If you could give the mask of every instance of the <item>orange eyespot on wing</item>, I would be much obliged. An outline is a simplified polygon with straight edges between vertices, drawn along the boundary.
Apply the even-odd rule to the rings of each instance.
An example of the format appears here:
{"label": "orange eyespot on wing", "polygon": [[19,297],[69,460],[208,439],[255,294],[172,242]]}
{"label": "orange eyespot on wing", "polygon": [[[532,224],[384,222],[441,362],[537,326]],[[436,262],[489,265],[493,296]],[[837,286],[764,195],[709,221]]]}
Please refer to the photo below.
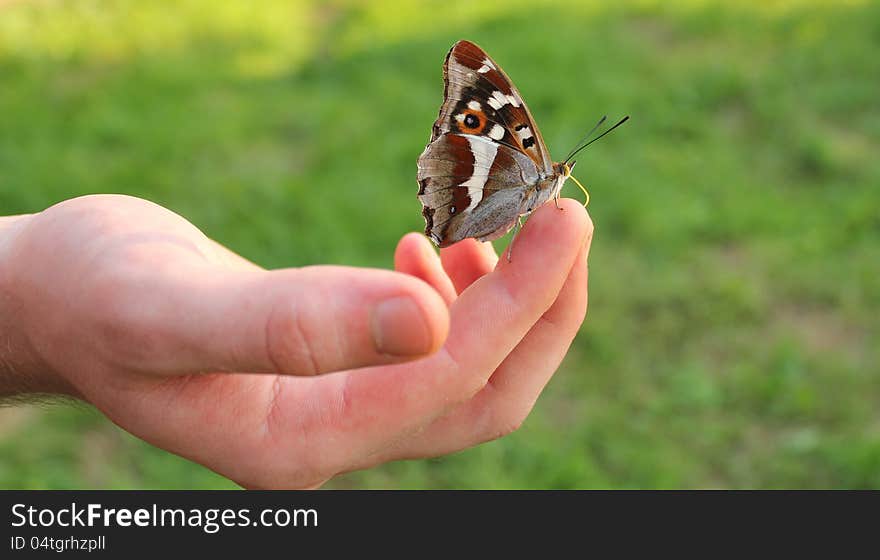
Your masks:
{"label": "orange eyespot on wing", "polygon": [[459,131],[466,134],[478,134],[482,132],[487,122],[487,117],[482,111],[468,108],[455,115],[454,119],[457,121],[457,126]]}

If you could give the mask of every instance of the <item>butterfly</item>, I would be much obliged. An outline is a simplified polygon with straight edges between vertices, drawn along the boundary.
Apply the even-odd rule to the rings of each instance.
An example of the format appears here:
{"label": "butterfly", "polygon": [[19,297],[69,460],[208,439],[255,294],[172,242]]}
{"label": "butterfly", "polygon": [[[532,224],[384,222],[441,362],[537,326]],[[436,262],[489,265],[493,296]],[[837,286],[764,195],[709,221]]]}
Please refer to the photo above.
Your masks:
{"label": "butterfly", "polygon": [[[423,207],[422,213],[426,223],[425,233],[438,247],[446,247],[467,237],[489,242],[503,236],[515,226],[521,226],[521,218],[552,199],[558,201],[563,184],[570,176],[575,163],[570,159],[592,141],[575,149],[561,162],[553,162],[539,130],[521,95],[501,68],[479,46],[462,39],[451,48],[444,62],[444,98],[428,144],[418,159],[418,197]],[[604,121],[604,116],[579,145]],[[601,135],[606,134],[624,122],[627,117]],[[587,190],[572,177],[588,197]]]}

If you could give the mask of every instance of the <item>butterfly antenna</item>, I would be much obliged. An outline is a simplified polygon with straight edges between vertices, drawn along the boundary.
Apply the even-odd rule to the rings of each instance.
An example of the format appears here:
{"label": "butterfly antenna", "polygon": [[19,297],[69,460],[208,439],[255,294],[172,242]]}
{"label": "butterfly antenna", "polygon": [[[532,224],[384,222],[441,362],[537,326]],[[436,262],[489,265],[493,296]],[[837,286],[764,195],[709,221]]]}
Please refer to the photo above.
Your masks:
{"label": "butterfly antenna", "polygon": [[565,164],[573,157],[582,150],[591,144],[595,142],[605,136],[628,120],[630,117],[626,116],[619,121],[613,126],[601,134],[597,137],[593,139],[579,147],[570,154],[564,161]]}
{"label": "butterfly antenna", "polygon": [[591,128],[589,132],[575,144],[575,148],[572,149],[563,161],[567,163],[578,149],[578,146],[587,140],[604,122],[607,118],[607,115],[605,115],[597,122],[595,126]]}
{"label": "butterfly antenna", "polygon": [[590,198],[589,192],[587,190],[575,177],[570,175],[569,177],[573,180],[578,187],[582,190],[585,195],[585,200],[582,206],[586,207],[589,204]]}

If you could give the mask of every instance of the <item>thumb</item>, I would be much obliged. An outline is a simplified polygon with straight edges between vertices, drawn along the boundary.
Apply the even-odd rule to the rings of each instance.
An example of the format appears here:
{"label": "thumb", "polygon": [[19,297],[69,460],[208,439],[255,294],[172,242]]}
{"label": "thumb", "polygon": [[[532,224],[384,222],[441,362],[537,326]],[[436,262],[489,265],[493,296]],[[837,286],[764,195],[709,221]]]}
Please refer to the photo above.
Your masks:
{"label": "thumb", "polygon": [[[218,273],[215,268],[196,269],[185,275],[160,279],[154,289],[139,289],[140,294],[130,329],[136,340],[139,332],[150,341],[148,356],[141,356],[134,368],[156,374],[179,374],[210,371],[226,371],[309,375],[414,359],[436,351],[445,341],[450,318],[442,297],[426,283],[405,274],[382,270],[329,266],[272,271],[254,270]],[[151,294],[145,302],[144,293]]]}

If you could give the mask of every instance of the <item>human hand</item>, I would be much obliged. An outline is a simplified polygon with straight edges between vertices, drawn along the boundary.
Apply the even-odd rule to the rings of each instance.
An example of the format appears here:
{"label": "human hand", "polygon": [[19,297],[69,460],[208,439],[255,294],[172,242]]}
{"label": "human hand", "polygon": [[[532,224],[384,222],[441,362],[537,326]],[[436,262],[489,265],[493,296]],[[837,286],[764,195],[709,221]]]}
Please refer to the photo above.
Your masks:
{"label": "human hand", "polygon": [[499,260],[489,245],[466,240],[437,254],[423,235],[404,235],[395,253],[396,272],[331,266],[266,271],[209,239],[183,218],[153,203],[125,196],[99,195],[69,200],[35,215],[21,217],[0,226],[0,334],[7,339],[7,355],[0,354],[0,395],[33,392],[65,393],[88,401],[124,429],[153,444],[200,463],[246,487],[313,488],[338,474],[394,460],[442,455],[499,437],[519,427],[565,354],[585,315],[587,299],[587,258],[593,227],[583,207],[569,199],[537,209],[517,239],[513,261]]}

